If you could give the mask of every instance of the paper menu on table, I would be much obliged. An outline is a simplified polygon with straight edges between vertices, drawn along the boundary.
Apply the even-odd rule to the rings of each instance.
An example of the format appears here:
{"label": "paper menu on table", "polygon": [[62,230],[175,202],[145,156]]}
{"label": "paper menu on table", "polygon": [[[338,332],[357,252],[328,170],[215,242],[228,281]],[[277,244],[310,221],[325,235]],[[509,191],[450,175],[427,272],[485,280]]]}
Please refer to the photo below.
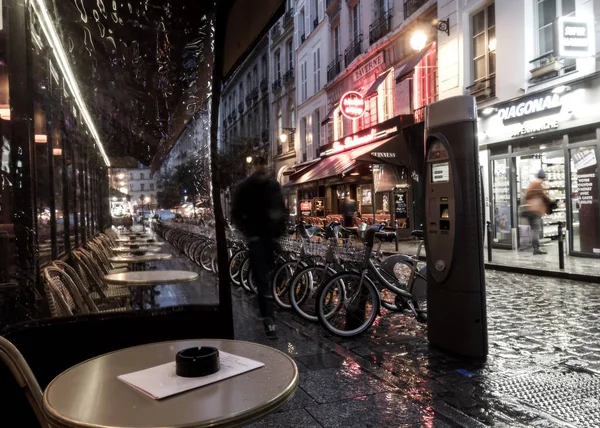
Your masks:
{"label": "paper menu on table", "polygon": [[181,377],[176,375],[176,362],[171,362],[139,371],[117,376],[120,380],[139,390],[152,398],[159,400],[176,394],[210,384],[251,371],[264,366],[261,362],[219,351],[220,363],[221,366],[219,371],[211,375],[194,378]]}

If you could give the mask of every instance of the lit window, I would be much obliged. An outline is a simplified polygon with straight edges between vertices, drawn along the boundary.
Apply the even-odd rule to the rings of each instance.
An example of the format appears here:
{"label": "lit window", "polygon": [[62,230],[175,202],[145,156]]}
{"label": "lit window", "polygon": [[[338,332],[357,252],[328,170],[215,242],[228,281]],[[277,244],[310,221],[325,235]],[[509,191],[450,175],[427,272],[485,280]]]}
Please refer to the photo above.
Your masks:
{"label": "lit window", "polygon": [[486,7],[472,17],[472,52],[473,64],[472,62],[473,83],[476,84],[474,91],[476,92],[485,89],[489,90],[487,96],[493,96],[495,93],[496,51],[495,20],[495,6],[494,3]]}

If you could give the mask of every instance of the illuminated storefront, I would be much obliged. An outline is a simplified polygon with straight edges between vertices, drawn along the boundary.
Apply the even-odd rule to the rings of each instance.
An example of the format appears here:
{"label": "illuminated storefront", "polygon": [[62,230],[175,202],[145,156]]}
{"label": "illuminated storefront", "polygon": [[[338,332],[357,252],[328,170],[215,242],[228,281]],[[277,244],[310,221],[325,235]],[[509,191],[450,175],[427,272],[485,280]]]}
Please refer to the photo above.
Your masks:
{"label": "illuminated storefront", "polygon": [[479,144],[489,154],[489,209],[494,232],[494,243],[496,247],[525,249],[531,246],[530,230],[527,220],[521,216],[527,186],[541,169],[546,173],[545,183],[550,197],[557,200],[558,206],[554,212],[543,217],[542,235],[549,247],[553,246],[558,236],[558,226],[560,222],[566,226],[569,254],[600,257],[600,213],[598,189],[599,183],[597,160],[600,154],[598,144],[600,133],[600,75],[594,75],[585,79],[537,93],[484,109],[480,112],[479,129]]}

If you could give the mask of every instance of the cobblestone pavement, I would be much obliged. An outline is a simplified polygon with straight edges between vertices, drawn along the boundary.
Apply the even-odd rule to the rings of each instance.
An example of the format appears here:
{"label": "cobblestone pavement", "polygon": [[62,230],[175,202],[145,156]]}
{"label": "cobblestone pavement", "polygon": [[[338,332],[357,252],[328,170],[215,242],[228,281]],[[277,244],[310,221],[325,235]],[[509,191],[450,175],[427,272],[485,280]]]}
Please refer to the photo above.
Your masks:
{"label": "cobblestone pavement", "polygon": [[456,359],[430,348],[426,338],[426,328],[405,315],[385,313],[367,333],[350,341],[328,335],[319,325],[311,324],[290,312],[279,312],[280,338],[276,341],[266,340],[258,319],[254,298],[239,289],[234,289],[235,338],[263,343],[290,354],[296,361],[300,370],[300,387],[293,398],[283,408],[252,427],[448,427],[455,426],[542,427],[565,426],[598,427],[600,423],[600,291],[599,285],[492,271],[487,271],[489,341],[490,355],[484,362]]}

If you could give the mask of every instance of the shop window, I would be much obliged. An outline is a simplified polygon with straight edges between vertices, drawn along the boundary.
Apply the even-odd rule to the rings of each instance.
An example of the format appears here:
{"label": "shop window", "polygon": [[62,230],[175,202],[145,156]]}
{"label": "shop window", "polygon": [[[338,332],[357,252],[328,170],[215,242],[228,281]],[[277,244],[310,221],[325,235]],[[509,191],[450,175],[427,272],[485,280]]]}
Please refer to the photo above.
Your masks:
{"label": "shop window", "polygon": [[483,99],[495,96],[496,53],[495,18],[495,4],[493,3],[474,15],[471,20],[472,53],[472,67],[473,85],[468,88],[471,95],[475,96],[479,99]]}
{"label": "shop window", "polygon": [[512,216],[510,182],[510,160],[507,158],[492,161],[492,195],[491,199],[492,205],[492,211],[493,237],[494,243],[506,246],[510,248],[512,245],[512,229],[511,222]]}
{"label": "shop window", "polygon": [[572,213],[571,235],[573,251],[590,254],[597,254],[600,250],[600,211],[598,185],[598,169],[596,149],[595,145],[570,150],[571,182],[571,196],[570,201]]}
{"label": "shop window", "polygon": [[[413,83],[414,101],[414,110],[421,109],[437,100],[437,51],[436,46],[432,46],[428,53],[416,66]],[[389,90],[386,91],[387,94],[392,94],[393,90],[390,82]],[[393,77],[391,72],[386,81]],[[390,100],[389,105],[392,105],[393,100]]]}

